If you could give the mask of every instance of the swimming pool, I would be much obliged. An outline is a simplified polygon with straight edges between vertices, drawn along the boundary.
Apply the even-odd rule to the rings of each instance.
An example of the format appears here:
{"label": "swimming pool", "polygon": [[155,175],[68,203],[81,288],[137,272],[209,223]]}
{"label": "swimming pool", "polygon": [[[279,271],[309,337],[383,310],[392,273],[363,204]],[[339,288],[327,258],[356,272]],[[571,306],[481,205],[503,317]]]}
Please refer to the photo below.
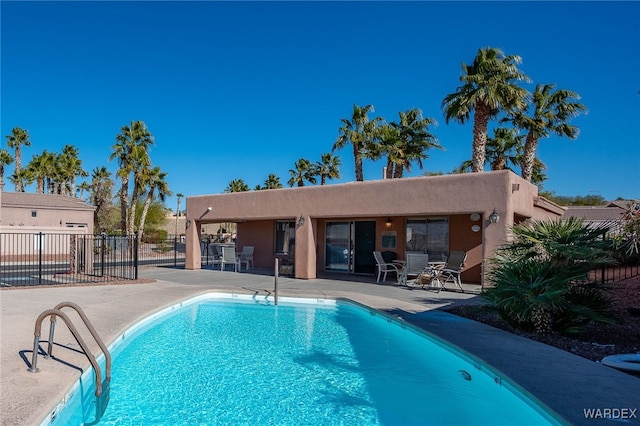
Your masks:
{"label": "swimming pool", "polygon": [[[347,301],[282,298],[278,307],[263,299],[237,295],[211,294],[192,299],[155,314],[128,330],[111,345],[113,368],[109,404],[99,425],[126,424],[333,424],[365,425],[561,424],[555,417],[485,366],[463,354],[453,352],[442,343],[411,326],[387,316]],[[93,376],[89,370],[44,424],[67,425],[93,421],[95,416]]]}

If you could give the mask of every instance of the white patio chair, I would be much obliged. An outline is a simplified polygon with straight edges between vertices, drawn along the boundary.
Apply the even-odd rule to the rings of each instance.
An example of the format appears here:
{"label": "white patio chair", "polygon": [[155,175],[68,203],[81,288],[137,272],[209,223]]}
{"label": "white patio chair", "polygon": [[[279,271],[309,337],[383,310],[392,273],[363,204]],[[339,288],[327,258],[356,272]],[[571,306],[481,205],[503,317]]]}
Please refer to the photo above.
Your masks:
{"label": "white patio chair", "polygon": [[225,265],[230,264],[234,266],[234,271],[237,272],[240,267],[240,259],[236,256],[235,247],[222,247],[222,255],[220,261],[221,267],[221,271],[225,271]]}
{"label": "white patio chair", "polygon": [[253,266],[253,259],[254,247],[252,246],[244,246],[242,251],[239,255],[239,256],[240,263],[241,267],[243,262],[245,265],[246,270],[250,270]]}
{"label": "white patio chair", "polygon": [[410,253],[406,253],[406,261],[400,273],[398,281],[399,284],[409,286],[409,277],[414,276],[416,277],[422,274],[426,269],[430,268],[428,260],[428,254]]}
{"label": "white patio chair", "polygon": [[438,278],[443,287],[448,282],[452,282],[456,284],[460,290],[464,293],[464,290],[461,284],[461,280],[460,276],[467,256],[466,252],[458,251],[451,251],[448,257],[446,264],[439,271]]}
{"label": "white patio chair", "polygon": [[395,272],[397,277],[399,277],[400,270],[400,266],[392,263],[386,263],[383,258],[381,252],[375,250],[373,253],[376,262],[377,268],[377,282],[379,282],[381,274],[383,274],[383,282],[387,281],[386,280],[387,272]]}

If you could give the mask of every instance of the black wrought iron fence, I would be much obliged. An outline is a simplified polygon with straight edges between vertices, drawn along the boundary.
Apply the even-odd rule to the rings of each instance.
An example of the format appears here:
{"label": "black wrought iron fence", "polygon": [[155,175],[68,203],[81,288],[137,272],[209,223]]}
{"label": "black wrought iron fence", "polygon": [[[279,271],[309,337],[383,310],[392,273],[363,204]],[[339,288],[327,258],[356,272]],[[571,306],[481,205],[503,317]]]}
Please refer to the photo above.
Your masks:
{"label": "black wrought iron fence", "polygon": [[177,267],[184,266],[185,262],[185,243],[184,236],[180,237],[172,237],[160,240],[149,240],[143,239],[139,246],[139,266],[170,266]]}
{"label": "black wrought iron fence", "polygon": [[640,275],[640,262],[635,262],[637,263],[601,266],[590,271],[588,278],[588,282],[593,283],[599,283],[603,284],[620,281]]}
{"label": "black wrought iron fence", "polygon": [[0,286],[6,287],[21,286],[73,284],[77,283],[125,280],[134,280],[138,278],[138,240],[134,237],[124,237],[100,235],[66,234],[40,233],[0,233]]}

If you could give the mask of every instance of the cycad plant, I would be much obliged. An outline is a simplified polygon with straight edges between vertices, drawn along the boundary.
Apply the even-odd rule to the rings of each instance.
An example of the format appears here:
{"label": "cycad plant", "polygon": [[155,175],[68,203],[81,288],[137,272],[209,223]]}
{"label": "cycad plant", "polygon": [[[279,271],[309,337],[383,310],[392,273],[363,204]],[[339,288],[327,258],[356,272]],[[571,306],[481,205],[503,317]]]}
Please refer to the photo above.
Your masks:
{"label": "cycad plant", "polygon": [[580,219],[572,218],[567,220],[538,221],[534,220],[515,225],[512,229],[514,240],[500,248],[491,260],[491,269],[487,277],[491,287],[484,294],[487,301],[507,322],[517,329],[547,333],[555,330],[567,334],[581,333],[589,322],[614,323],[609,300],[597,286],[585,283],[589,271],[595,266],[613,262],[610,254],[611,244],[605,237],[607,227],[590,227]]}

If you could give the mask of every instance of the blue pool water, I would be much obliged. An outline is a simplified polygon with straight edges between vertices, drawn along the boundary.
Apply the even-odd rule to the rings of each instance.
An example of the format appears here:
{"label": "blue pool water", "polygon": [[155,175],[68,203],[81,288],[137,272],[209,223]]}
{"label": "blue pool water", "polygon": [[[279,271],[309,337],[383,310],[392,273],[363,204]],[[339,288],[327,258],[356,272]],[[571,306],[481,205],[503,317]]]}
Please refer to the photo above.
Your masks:
{"label": "blue pool water", "polygon": [[[184,304],[124,334],[112,347],[113,367],[109,404],[99,425],[158,424],[228,424],[293,425],[307,424],[384,425],[518,425],[556,424],[554,418],[484,367],[462,355],[457,355],[425,334],[388,317],[347,302],[302,303],[282,301],[279,306],[253,300],[225,300],[217,297]],[[62,408],[57,409],[52,425],[92,422],[95,416],[92,374],[85,374]]]}

